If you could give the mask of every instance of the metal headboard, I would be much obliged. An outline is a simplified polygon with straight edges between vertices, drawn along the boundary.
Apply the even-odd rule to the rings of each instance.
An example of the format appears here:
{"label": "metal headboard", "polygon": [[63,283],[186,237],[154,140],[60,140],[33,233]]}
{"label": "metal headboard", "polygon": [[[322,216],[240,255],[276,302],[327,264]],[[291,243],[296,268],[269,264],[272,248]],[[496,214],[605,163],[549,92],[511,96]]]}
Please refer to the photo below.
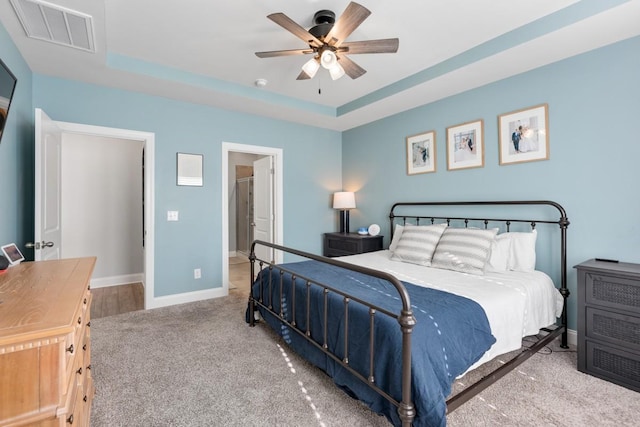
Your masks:
{"label": "metal headboard", "polygon": [[[415,221],[415,225],[425,225],[445,221],[449,224],[453,221],[462,221],[465,227],[472,223],[478,223],[483,224],[485,228],[496,223],[504,224],[508,232],[513,223],[528,223],[533,230],[538,223],[551,224],[558,224],[560,231],[560,287],[559,291],[563,297],[564,301],[563,311],[561,317],[561,324],[566,328],[562,336],[562,347],[567,348],[567,334],[566,330],[567,322],[566,302],[570,293],[567,287],[567,262],[566,258],[567,246],[567,228],[570,223],[567,217],[565,209],[557,202],[545,200],[524,201],[463,201],[441,202],[400,202],[393,205],[389,213],[391,238],[393,238],[394,226],[400,219],[404,225],[409,221]],[[454,216],[448,216],[410,213],[402,213],[403,208],[414,207],[441,207],[464,206],[501,206],[548,206],[556,209],[560,216],[557,220],[550,220],[548,216],[544,218],[540,217],[534,218],[501,218],[481,216],[464,216],[460,217]],[[525,211],[522,215],[529,215]]]}

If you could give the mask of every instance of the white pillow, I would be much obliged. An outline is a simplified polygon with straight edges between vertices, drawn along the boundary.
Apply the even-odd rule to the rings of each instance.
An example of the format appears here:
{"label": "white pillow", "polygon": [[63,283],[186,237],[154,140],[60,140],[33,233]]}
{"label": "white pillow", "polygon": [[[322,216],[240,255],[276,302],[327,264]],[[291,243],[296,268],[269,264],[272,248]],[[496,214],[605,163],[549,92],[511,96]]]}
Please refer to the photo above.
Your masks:
{"label": "white pillow", "polygon": [[397,224],[395,226],[393,235],[392,240],[390,244],[389,249],[392,253],[396,248],[402,234],[403,230],[403,225]]}
{"label": "white pillow", "polygon": [[526,272],[535,270],[536,258],[536,254],[535,250],[537,235],[537,231],[533,230],[532,232],[515,232],[505,233],[510,235],[511,243],[510,247],[509,270]]}
{"label": "white pillow", "polygon": [[497,235],[493,241],[491,247],[491,253],[486,265],[486,270],[488,271],[501,272],[509,270],[509,264],[511,249],[511,239],[509,235],[511,233],[502,233],[504,234]]}
{"label": "white pillow", "polygon": [[441,224],[425,226],[416,226],[407,224],[403,227],[401,235],[390,258],[392,260],[401,261],[426,266],[430,266],[434,252],[443,233],[447,226],[446,224]]}
{"label": "white pillow", "polygon": [[482,275],[484,272],[485,265],[489,257],[492,243],[495,239],[498,229],[455,228],[447,228],[444,232],[438,244],[431,263],[432,267],[447,269],[466,273]]}

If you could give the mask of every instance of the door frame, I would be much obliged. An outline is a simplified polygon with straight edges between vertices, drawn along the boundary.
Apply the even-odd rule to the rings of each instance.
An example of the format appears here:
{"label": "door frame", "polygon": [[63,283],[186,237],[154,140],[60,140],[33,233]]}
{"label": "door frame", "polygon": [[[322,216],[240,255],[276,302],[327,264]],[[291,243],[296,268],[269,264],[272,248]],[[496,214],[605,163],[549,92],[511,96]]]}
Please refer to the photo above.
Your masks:
{"label": "door frame", "polygon": [[82,124],[66,122],[55,121],[63,133],[68,133],[127,140],[143,143],[144,155],[144,231],[145,239],[143,273],[144,297],[144,309],[156,307],[156,303],[154,295],[154,249],[155,241],[154,237],[155,231],[154,221],[155,203],[154,193],[155,183],[154,173],[155,161],[155,133]]}
{"label": "door frame", "polygon": [[[275,227],[273,235],[274,244],[283,245],[283,225],[284,221],[283,208],[283,149],[270,147],[243,144],[227,142],[222,142],[222,208],[222,246],[221,250],[222,258],[222,285],[224,290],[224,294],[228,296],[229,284],[229,267],[228,263],[229,253],[229,211],[228,207],[229,199],[229,153],[236,152],[268,156],[272,156],[275,174],[273,193],[274,201]],[[275,257],[276,263],[282,263],[282,253],[276,250]]]}

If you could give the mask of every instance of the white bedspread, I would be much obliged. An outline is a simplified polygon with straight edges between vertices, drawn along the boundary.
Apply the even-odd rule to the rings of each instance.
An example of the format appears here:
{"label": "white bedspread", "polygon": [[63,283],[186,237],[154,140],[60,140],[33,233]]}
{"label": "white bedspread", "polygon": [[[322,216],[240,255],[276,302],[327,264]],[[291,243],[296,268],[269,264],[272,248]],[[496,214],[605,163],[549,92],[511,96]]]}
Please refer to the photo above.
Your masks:
{"label": "white bedspread", "polygon": [[442,290],[471,299],[482,306],[486,314],[496,342],[479,361],[472,366],[470,370],[500,355],[521,348],[522,337],[537,334],[540,328],[554,324],[562,311],[562,297],[549,276],[540,271],[528,272],[488,272],[483,275],[473,275],[390,260],[390,254],[388,250],[338,258],[343,261],[387,272],[400,280],[421,286]]}

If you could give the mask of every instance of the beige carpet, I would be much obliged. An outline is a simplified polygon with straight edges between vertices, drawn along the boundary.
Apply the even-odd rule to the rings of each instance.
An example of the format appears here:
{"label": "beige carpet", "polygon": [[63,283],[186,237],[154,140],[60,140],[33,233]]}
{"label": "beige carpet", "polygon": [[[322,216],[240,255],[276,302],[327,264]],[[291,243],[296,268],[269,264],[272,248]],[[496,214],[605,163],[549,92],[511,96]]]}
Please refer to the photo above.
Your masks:
{"label": "beige carpet", "polygon": [[[244,321],[246,299],[233,296],[92,320],[92,368],[97,392],[92,406],[92,427],[142,426],[388,426],[388,422],[339,390],[327,376],[292,353],[263,323],[251,329]],[[637,426],[640,415],[640,394],[576,371],[576,353],[555,351],[535,355],[514,371],[448,416],[448,426]]]}

